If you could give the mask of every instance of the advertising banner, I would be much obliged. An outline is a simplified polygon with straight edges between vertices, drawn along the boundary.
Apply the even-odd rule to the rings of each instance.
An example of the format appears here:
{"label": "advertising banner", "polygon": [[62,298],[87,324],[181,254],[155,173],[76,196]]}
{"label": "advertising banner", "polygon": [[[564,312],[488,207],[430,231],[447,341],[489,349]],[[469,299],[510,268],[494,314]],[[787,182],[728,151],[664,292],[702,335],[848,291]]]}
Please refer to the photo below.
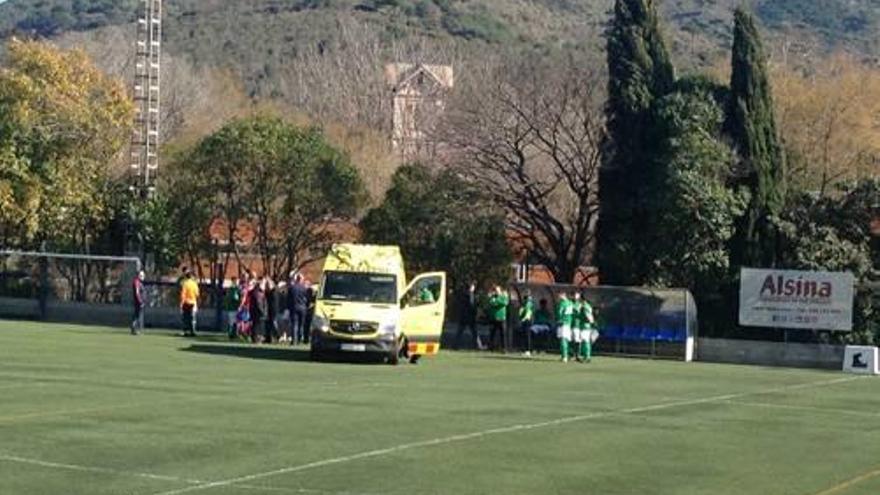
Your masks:
{"label": "advertising banner", "polygon": [[854,276],[850,273],[755,269],[743,268],[741,272],[739,315],[739,324],[745,326],[802,329],[818,329],[844,331],[852,331],[854,287]]}

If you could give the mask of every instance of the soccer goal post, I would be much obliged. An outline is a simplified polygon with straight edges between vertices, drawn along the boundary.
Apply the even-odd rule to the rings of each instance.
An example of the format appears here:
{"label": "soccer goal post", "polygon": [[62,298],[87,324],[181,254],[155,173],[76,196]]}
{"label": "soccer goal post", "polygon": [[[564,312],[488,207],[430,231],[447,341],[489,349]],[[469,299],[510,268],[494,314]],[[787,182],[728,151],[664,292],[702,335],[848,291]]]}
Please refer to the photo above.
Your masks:
{"label": "soccer goal post", "polygon": [[130,316],[132,296],[131,283],[141,267],[139,258],[56,253],[0,250],[0,318],[36,319],[67,322],[116,325],[122,323]]}

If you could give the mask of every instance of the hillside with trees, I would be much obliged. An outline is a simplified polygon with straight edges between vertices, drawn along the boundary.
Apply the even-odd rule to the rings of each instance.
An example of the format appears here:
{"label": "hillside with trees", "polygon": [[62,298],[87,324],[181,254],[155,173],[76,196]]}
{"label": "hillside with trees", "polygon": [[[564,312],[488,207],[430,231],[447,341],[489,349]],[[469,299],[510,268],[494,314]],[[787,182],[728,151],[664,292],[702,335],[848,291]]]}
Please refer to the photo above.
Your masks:
{"label": "hillside with trees", "polygon": [[[389,45],[418,37],[437,42],[457,42],[474,47],[486,44],[511,47],[599,46],[594,35],[603,30],[613,3],[609,0],[254,0],[234,2],[211,0],[172,0],[167,3],[166,47],[173,55],[186,56],[201,63],[232,68],[243,76],[251,93],[264,96],[284,93],[279,72],[311,46],[323,52],[341,49],[346,45],[343,29],[349,19],[368,25],[370,31]],[[880,30],[880,3],[876,0],[839,1],[835,0],[678,0],[662,2],[660,13],[667,21],[671,49],[687,66],[713,62],[732,41],[732,9],[746,3],[775,37],[803,46],[806,51],[846,48],[870,56],[877,56]],[[132,23],[136,17],[136,0],[10,0],[0,6],[0,37],[37,35],[47,37]]]}

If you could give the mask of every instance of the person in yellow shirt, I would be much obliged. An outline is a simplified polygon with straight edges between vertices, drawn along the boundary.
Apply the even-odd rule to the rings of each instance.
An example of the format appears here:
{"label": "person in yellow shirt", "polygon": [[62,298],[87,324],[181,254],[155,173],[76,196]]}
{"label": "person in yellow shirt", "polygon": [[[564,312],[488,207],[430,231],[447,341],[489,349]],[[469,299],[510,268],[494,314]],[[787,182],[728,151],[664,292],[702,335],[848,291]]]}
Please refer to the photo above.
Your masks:
{"label": "person in yellow shirt", "polygon": [[197,307],[199,295],[199,288],[198,284],[195,280],[191,271],[187,271],[181,284],[180,303],[182,318],[184,336],[195,336],[196,325],[197,321]]}

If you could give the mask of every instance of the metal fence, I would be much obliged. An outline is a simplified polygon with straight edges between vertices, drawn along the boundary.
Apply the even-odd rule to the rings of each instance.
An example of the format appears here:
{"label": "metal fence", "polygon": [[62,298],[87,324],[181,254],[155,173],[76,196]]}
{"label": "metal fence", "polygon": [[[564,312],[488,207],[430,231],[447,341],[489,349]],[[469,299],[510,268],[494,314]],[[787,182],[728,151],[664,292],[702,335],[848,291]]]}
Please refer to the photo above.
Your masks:
{"label": "metal fence", "polygon": [[[132,313],[133,292],[132,283],[141,265],[137,258],[28,252],[0,251],[0,317],[45,320],[49,321],[117,326],[127,326]],[[145,312],[147,326],[171,328],[179,327],[179,284],[174,280],[146,280],[145,285],[147,307]],[[222,302],[222,293],[214,283],[201,284],[199,326],[202,330],[219,328],[220,316],[219,307]]]}

